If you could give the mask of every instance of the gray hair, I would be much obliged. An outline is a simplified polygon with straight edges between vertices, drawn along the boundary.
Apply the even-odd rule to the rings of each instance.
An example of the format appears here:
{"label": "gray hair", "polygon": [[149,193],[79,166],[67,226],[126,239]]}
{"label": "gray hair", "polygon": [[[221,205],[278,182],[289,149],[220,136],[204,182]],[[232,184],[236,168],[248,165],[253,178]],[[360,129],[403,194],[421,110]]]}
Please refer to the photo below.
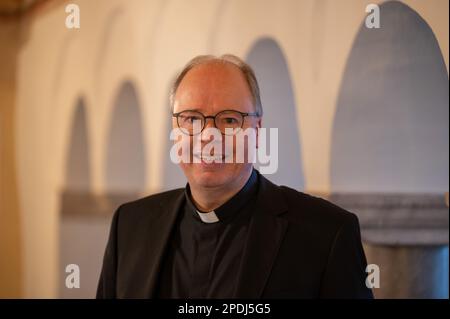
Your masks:
{"label": "gray hair", "polygon": [[252,68],[240,58],[234,55],[230,54],[226,54],[219,57],[211,55],[200,55],[195,57],[187,63],[180,73],[177,76],[170,90],[170,95],[169,95],[171,110],[173,111],[174,104],[175,100],[175,95],[178,88],[185,75],[192,69],[197,66],[200,65],[213,62],[220,63],[229,63],[239,68],[243,74],[248,85],[250,90],[254,106],[256,111],[259,116],[263,116],[263,111],[260,96],[260,92],[258,83],[254,72]]}

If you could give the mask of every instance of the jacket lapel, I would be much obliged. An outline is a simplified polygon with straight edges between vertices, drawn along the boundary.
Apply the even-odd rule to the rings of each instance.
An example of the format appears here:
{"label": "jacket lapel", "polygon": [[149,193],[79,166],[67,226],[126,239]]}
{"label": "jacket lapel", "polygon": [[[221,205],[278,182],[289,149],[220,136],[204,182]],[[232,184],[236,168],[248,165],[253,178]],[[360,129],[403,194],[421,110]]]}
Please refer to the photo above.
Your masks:
{"label": "jacket lapel", "polygon": [[176,223],[177,217],[184,202],[184,191],[180,191],[174,199],[161,204],[161,208],[162,212],[161,216],[154,221],[150,230],[148,239],[150,244],[153,248],[147,260],[148,262],[148,269],[150,269],[147,285],[148,297],[151,298],[156,298],[156,289],[157,283],[160,273],[163,256],[168,245],[172,231]]}
{"label": "jacket lapel", "polygon": [[277,216],[288,210],[280,189],[258,173],[259,175],[259,189],[253,214],[249,229],[246,247],[245,246],[239,273],[237,285],[234,298],[261,298],[266,284],[275,260],[282,240],[287,229],[288,221]]}

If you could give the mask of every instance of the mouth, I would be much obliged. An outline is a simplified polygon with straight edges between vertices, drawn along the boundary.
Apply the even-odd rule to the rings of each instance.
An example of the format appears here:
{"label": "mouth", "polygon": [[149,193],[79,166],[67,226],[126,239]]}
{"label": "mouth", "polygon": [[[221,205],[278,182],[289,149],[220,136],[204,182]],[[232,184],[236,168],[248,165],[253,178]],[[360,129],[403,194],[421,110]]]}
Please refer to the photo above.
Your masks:
{"label": "mouth", "polygon": [[224,163],[226,158],[226,156],[222,154],[213,155],[209,155],[200,153],[196,153],[195,155],[194,153],[194,157],[201,161],[202,163],[207,164],[220,163]]}

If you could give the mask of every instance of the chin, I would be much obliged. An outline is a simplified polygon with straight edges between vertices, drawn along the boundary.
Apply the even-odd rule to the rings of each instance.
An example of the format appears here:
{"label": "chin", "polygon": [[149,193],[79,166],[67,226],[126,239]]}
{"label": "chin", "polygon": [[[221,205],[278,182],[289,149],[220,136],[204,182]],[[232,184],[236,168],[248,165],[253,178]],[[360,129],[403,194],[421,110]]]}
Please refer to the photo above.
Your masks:
{"label": "chin", "polygon": [[192,178],[198,186],[205,187],[217,187],[232,182],[232,180],[231,175],[226,173],[227,172],[222,172],[214,171],[216,172],[206,171],[195,171],[197,172],[193,172],[193,174]]}
{"label": "chin", "polygon": [[187,177],[190,184],[194,184],[200,187],[208,188],[221,187],[230,187],[234,183],[236,183],[240,175],[244,173],[244,170],[242,166],[237,166],[234,164],[229,164],[211,165],[213,166],[198,164],[193,164],[183,165],[182,163],[181,167]]}

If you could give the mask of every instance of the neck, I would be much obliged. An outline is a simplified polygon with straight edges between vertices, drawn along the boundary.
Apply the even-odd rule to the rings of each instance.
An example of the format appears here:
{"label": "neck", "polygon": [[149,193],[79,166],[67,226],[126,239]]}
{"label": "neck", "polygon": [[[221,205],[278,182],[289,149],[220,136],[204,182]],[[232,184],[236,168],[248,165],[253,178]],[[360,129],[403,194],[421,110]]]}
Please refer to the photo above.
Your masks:
{"label": "neck", "polygon": [[225,203],[241,190],[248,180],[252,172],[253,169],[251,165],[250,169],[246,170],[243,174],[230,185],[215,187],[201,187],[195,186],[190,184],[190,187],[192,200],[197,208],[201,211],[208,212],[213,210],[219,207]]}

